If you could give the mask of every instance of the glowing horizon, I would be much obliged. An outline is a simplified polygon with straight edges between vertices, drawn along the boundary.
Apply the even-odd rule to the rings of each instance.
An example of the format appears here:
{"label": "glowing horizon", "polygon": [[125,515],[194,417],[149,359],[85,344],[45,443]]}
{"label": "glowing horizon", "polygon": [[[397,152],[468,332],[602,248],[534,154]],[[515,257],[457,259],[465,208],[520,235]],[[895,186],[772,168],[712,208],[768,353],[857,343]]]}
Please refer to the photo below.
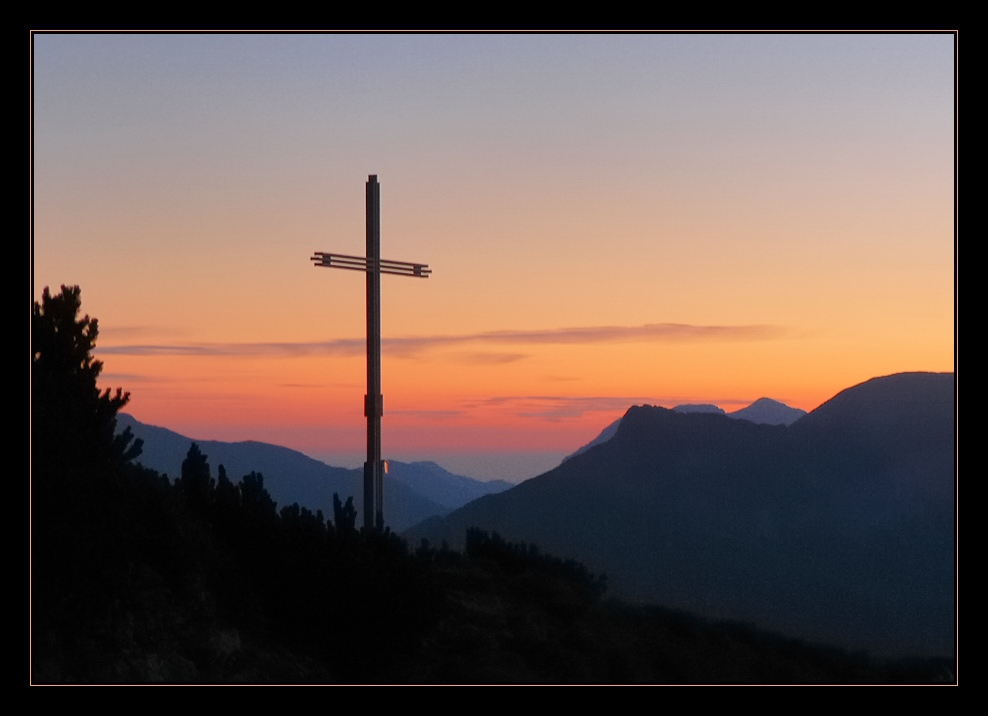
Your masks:
{"label": "glowing horizon", "polygon": [[140,420],[205,439],[265,440],[313,454],[359,453],[364,439],[364,292],[361,274],[313,270],[312,251],[363,252],[364,180],[375,173],[381,181],[382,255],[428,262],[435,273],[426,281],[382,278],[384,445],[386,454],[567,453],[588,441],[633,404],[713,403],[731,411],[766,396],[808,411],[853,385],[883,374],[954,370],[955,37],[951,34],[733,35],[35,35],[34,40],[34,179],[33,294],[65,284],[82,286],[83,310],[100,321],[101,385],[131,391],[130,413]]}

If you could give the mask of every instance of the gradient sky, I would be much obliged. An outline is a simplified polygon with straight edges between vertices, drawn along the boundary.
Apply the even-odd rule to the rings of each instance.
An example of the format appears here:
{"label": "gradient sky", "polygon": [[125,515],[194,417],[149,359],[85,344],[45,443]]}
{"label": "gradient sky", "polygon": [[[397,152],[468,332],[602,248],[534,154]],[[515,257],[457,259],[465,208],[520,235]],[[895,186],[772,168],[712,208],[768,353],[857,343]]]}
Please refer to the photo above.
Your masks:
{"label": "gradient sky", "polygon": [[97,354],[105,363],[102,386],[129,389],[134,417],[201,439],[258,440],[285,445],[337,464],[357,465],[364,449],[364,280],[359,273],[312,268],[313,251],[364,254],[364,183],[374,173],[381,183],[383,257],[431,264],[429,280],[382,277],[384,455],[397,459],[434,459],[467,475],[533,476],[590,439],[633,404],[716,403],[730,412],[766,395],[807,411],[864,379],[904,371],[951,371],[954,365],[955,39],[954,34],[732,35],[33,35],[33,294],[68,283],[82,286],[83,309],[101,322]]}

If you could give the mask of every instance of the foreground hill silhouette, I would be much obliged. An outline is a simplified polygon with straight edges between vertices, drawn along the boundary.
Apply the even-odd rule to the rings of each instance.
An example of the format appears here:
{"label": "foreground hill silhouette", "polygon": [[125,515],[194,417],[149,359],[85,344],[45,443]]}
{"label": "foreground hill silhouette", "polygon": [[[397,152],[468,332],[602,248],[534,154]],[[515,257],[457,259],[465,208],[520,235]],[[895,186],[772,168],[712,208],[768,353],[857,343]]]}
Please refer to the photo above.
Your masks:
{"label": "foreground hill silhouette", "polygon": [[712,617],[742,620],[793,635],[883,654],[949,655],[954,652],[954,375],[918,373],[877,378],[845,391],[788,427],[754,424],[711,413],[682,414],[656,407],[631,407],[611,439],[506,492],[478,500],[441,519],[430,520],[405,533],[412,539],[448,540],[454,546],[467,526],[497,531],[509,539],[532,542],[606,573],[611,591],[623,597],[685,609]]}

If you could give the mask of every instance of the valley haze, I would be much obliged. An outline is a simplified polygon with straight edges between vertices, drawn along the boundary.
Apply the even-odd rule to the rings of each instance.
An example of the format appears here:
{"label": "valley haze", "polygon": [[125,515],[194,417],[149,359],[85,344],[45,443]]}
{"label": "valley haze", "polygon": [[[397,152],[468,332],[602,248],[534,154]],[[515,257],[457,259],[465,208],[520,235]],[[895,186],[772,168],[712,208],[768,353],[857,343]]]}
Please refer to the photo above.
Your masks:
{"label": "valley haze", "polygon": [[[544,452],[467,452],[417,453],[408,451],[386,456],[390,460],[409,463],[434,461],[452,473],[483,481],[496,480],[517,483],[548,471],[559,465],[563,460],[581,452],[591,445],[599,443],[604,435],[610,436],[616,431],[620,418],[605,428],[597,438],[574,451]],[[767,398],[761,398],[745,408],[728,413],[731,417],[778,424],[789,424],[806,412]],[[336,453],[321,453],[313,451],[299,451],[327,465],[351,469],[361,469],[366,457],[366,452]],[[142,423],[128,412],[121,416],[121,426],[140,424],[144,429],[153,427]],[[166,467],[163,463],[148,466],[174,474],[179,462]],[[177,437],[190,442],[221,442],[193,438],[172,433]],[[695,410],[698,406],[681,405],[672,409],[679,411]],[[722,409],[712,405],[698,407],[705,411]]]}
{"label": "valley haze", "polygon": [[[193,442],[204,453],[215,471],[222,465],[229,474],[236,476],[257,470],[265,476],[267,489],[281,506],[295,503],[313,510],[321,509],[326,516],[332,514],[332,495],[337,492],[343,500],[352,495],[358,508],[362,505],[362,459],[353,466],[335,466],[287,448],[255,441],[226,442],[194,439],[161,427],[146,425],[123,412],[118,418],[118,433],[128,429],[145,444],[139,461],[145,466],[172,477],[181,475],[181,466]],[[396,530],[403,530],[429,517],[443,514],[485,494],[500,492],[523,480],[500,480],[496,471],[511,463],[527,465],[530,470],[536,470],[532,456],[498,454],[488,464],[491,474],[482,480],[453,473],[430,460],[401,461],[389,458],[390,471],[386,477],[385,512],[388,524]],[[753,421],[792,421],[803,412],[764,398],[730,416]],[[540,472],[546,472],[565,460],[584,451],[587,445],[570,455],[558,457],[540,455],[541,460],[552,463]],[[484,456],[466,456],[464,460],[469,470],[476,470]],[[616,432],[616,423],[604,429],[602,436]],[[679,406],[675,409],[695,410],[696,406]],[[704,406],[703,411],[720,410],[715,406]],[[599,436],[590,445],[599,444],[603,437]],[[449,456],[438,456],[446,463]]]}

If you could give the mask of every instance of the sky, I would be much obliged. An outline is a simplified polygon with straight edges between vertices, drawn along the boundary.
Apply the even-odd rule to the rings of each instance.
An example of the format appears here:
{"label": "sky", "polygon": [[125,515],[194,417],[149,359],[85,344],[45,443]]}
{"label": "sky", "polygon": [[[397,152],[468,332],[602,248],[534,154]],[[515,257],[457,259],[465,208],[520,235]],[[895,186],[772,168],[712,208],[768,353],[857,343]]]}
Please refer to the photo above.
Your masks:
{"label": "sky", "polygon": [[397,460],[430,459],[467,476],[520,480],[551,468],[635,404],[712,403],[732,412],[764,396],[807,410],[872,377],[907,371],[952,371],[955,363],[955,36],[951,34],[641,34],[637,35],[35,34],[32,38],[32,292],[79,284],[85,313],[100,320],[96,356],[105,363],[100,385],[130,391],[133,417],[202,440],[257,440],[284,445],[337,465],[358,466],[365,451],[365,288],[361,273],[312,267],[313,251],[364,254],[365,182],[372,173],[380,180],[382,257],[430,264],[430,279],[382,276],[384,456]]}

